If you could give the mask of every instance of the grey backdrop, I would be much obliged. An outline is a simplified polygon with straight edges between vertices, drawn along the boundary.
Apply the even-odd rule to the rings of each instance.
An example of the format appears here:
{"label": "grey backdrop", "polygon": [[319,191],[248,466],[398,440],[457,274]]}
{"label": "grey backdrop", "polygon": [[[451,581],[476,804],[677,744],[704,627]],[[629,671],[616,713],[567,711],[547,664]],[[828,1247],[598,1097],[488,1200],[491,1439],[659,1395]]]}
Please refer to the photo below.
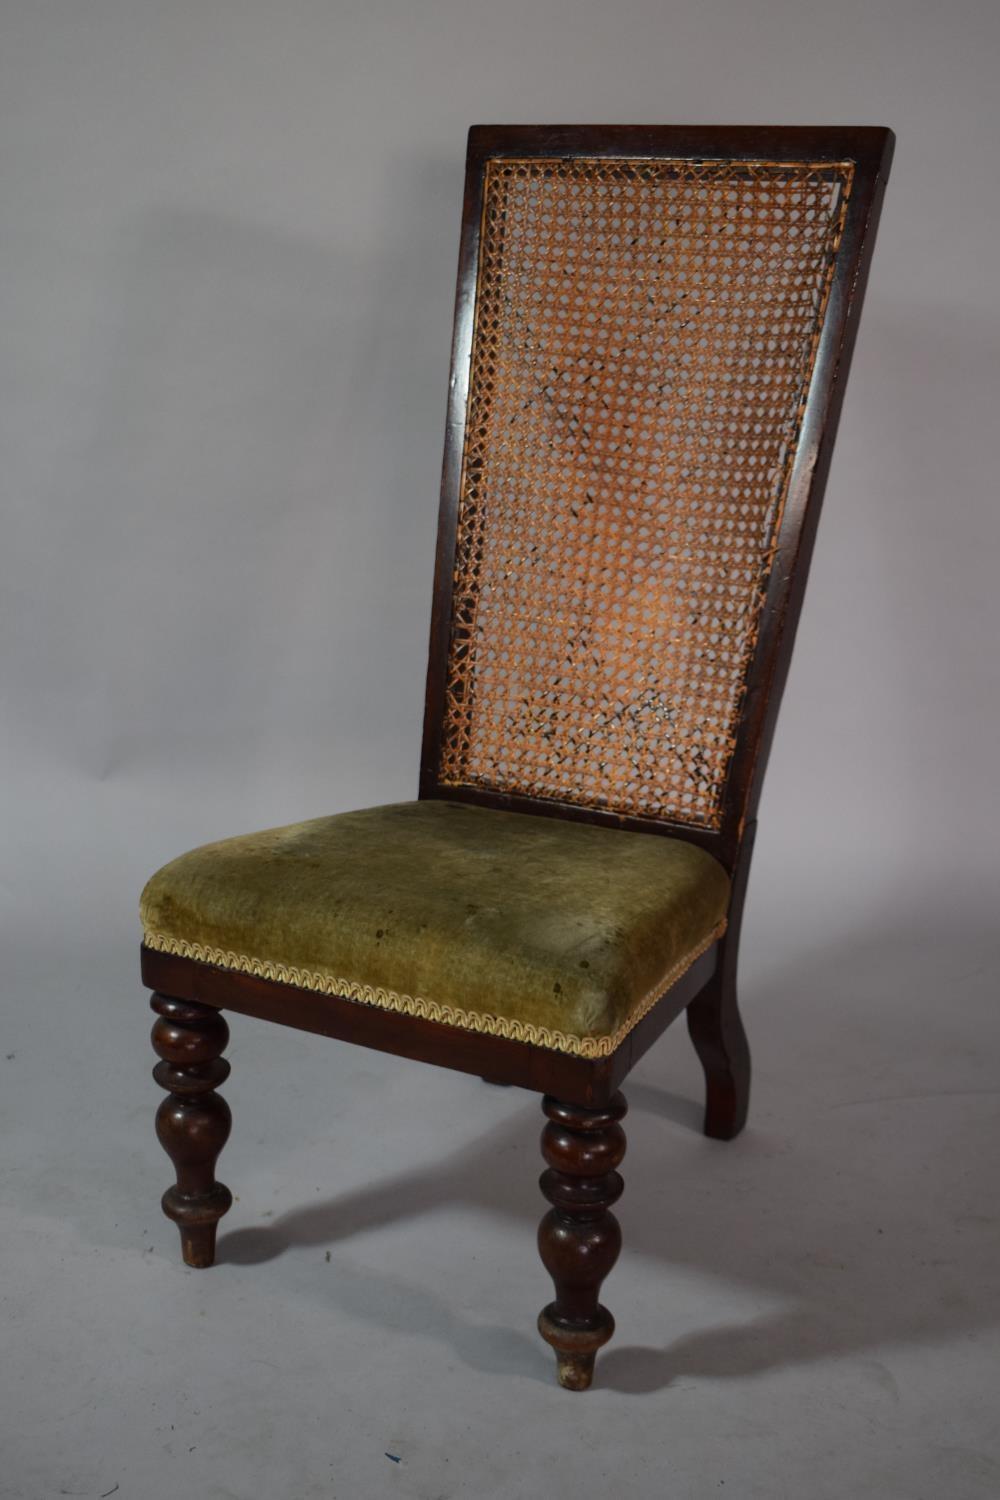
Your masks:
{"label": "grey backdrop", "polygon": [[[996,1342],[996,1087],[997,448],[1000,10],[985,1],[857,0],[804,8],[800,0],[427,0],[171,0],[7,0],[0,13],[3,834],[0,851],[6,1217],[15,1249],[6,1283],[21,1359],[6,1368],[12,1495],[169,1493],[180,1477],[204,1495],[365,1493],[518,1495],[632,1468],[633,1493],[660,1493],[667,1458],[675,1494],[764,1493],[840,1494],[992,1494],[1000,1453],[974,1374]],[[632,1225],[634,1254],[612,1283],[622,1331],[599,1396],[609,1448],[594,1449],[580,1410],[553,1391],[530,1325],[546,1291],[533,1257],[535,1116],[528,1098],[248,1024],[234,1041],[231,1265],[199,1280],[182,1270],[155,1201],[169,1174],[152,1138],[145,1013],[136,967],[138,889],[155,866],[197,841],[415,793],[465,132],[473,120],[888,123],[899,143],[801,630],[764,799],[748,922],[744,993],[758,1058],[753,1134],[724,1158],[689,1131],[699,1084],[682,1035],[668,1037],[636,1083],[632,1142],[659,1131],[643,1192],[661,1195]],[[897,1251],[877,1275],[861,1251],[884,1213]],[[516,1480],[510,1446],[483,1417],[501,1399],[519,1436]],[[768,1201],[772,1239],[760,1245],[738,1205]],[[413,1174],[431,1173],[431,1216],[414,1222]],[[491,1198],[474,1190],[494,1171],[494,1143],[512,1167]],[[270,1242],[239,1226],[275,1212],[286,1227]],[[432,1165],[445,1146],[472,1152],[439,1181]],[[562,1433],[560,1472],[545,1467],[553,1421]],[[322,1190],[330,1213],[311,1221],[302,1206]],[[477,1490],[463,1484],[449,1458],[475,1467]]]}

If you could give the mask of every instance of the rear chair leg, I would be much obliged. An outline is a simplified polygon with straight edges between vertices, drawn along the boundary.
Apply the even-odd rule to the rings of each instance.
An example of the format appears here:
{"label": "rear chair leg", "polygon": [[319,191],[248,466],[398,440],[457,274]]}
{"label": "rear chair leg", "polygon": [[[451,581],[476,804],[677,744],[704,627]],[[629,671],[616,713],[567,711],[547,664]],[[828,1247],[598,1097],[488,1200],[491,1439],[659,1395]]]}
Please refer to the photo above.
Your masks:
{"label": "rear chair leg", "polygon": [[626,1138],[620,1123],[628,1106],[619,1092],[605,1108],[593,1110],[562,1103],[547,1095],[542,1107],[549,1120],[542,1133],[542,1150],[549,1167],[540,1178],[541,1191],[553,1206],[540,1225],[538,1240],[541,1257],[554,1282],[556,1297],[539,1315],[538,1329],[557,1354],[559,1384],[571,1390],[584,1390],[591,1385],[596,1352],[614,1333],[614,1319],[598,1300],[602,1282],[616,1262],[621,1246],[621,1229],[610,1208],[623,1192],[623,1181],[616,1169],[625,1154]]}
{"label": "rear chair leg", "polygon": [[738,1135],[746,1123],[749,1102],[751,1069],[749,1046],[738,1008],[735,980],[735,953],[726,953],[729,942],[727,937],[723,942],[715,977],[687,1008],[688,1029],[705,1074],[706,1088],[705,1135],[726,1141]]}
{"label": "rear chair leg", "polygon": [[746,1122],[750,1095],[751,1064],[749,1047],[738,1007],[737,982],[738,955],[748,879],[756,833],[756,823],[752,821],[745,827],[734,868],[727,929],[720,943],[716,971],[710,983],[687,1007],[688,1030],[706,1076],[705,1135],[727,1141],[740,1134]]}
{"label": "rear chair leg", "polygon": [[230,1074],[230,1064],[220,1056],[229,1041],[228,1025],[218,1009],[154,993],[150,1003],[158,1017],[152,1028],[152,1043],[161,1060],[152,1071],[156,1082],[168,1092],[156,1114],[157,1137],[175,1166],[176,1186],[168,1188],[162,1199],[163,1212],[178,1225],[184,1262],[191,1267],[206,1268],[214,1263],[217,1222],[229,1210],[233,1198],[228,1188],[214,1179],[215,1165],[231,1131],[231,1114],[227,1102],[214,1091]]}

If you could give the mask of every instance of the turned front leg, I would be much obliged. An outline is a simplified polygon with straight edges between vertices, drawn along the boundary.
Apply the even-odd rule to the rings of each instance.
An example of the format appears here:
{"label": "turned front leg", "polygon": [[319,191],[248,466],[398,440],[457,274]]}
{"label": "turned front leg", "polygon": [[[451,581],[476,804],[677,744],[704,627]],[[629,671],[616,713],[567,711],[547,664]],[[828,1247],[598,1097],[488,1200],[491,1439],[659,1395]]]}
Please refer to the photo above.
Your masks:
{"label": "turned front leg", "polygon": [[542,1102],[548,1121],[542,1133],[542,1151],[548,1167],[539,1180],[542,1192],[553,1206],[539,1226],[539,1248],[542,1260],[554,1282],[556,1297],[539,1315],[538,1330],[556,1352],[559,1383],[568,1389],[583,1390],[591,1384],[596,1352],[614,1333],[614,1319],[598,1300],[601,1284],[614,1265],[621,1249],[621,1230],[610,1206],[620,1197],[624,1183],[617,1169],[627,1148],[621,1121],[628,1107],[618,1092],[604,1109],[591,1110],[562,1103],[547,1095]]}
{"label": "turned front leg", "polygon": [[163,1212],[179,1226],[184,1263],[202,1269],[213,1264],[218,1220],[229,1210],[233,1199],[228,1188],[215,1180],[215,1165],[231,1131],[231,1116],[228,1104],[215,1090],[230,1075],[230,1063],[220,1056],[229,1041],[229,1029],[223,1016],[214,1008],[154,993],[150,1003],[158,1017],[152,1028],[153,1046],[161,1060],[152,1071],[156,1082],[168,1092],[156,1114],[157,1137],[174,1164],[177,1184],[167,1190],[162,1199]]}

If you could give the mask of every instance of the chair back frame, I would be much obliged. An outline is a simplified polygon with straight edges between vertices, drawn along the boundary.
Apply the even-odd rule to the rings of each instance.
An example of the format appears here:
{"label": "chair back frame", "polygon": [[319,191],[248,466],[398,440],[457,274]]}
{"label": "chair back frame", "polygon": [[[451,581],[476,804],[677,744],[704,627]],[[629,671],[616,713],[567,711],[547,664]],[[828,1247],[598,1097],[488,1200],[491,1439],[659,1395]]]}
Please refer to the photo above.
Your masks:
{"label": "chair back frame", "polygon": [[[448,798],[499,808],[603,824],[688,839],[713,853],[732,873],[736,869],[746,829],[753,823],[790,659],[894,143],[892,132],[878,127],[601,126],[475,126],[469,135],[436,560],[419,797]],[[507,159],[561,158],[789,163],[853,163],[853,171],[780,516],[774,533],[755,640],[749,657],[717,823],[710,829],[668,817],[647,817],[484,786],[447,784],[440,774],[453,615],[456,548],[463,484],[487,163]]]}

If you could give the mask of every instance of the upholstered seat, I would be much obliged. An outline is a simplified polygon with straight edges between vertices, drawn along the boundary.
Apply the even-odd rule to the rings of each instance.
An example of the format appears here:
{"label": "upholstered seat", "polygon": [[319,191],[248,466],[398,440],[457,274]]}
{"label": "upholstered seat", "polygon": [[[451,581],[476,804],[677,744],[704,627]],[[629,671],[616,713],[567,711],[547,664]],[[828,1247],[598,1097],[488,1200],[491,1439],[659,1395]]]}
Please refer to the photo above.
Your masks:
{"label": "upholstered seat", "polygon": [[715,858],[683,840],[441,801],[423,801],[341,814],[207,845],[172,861],[150,880],[141,899],[145,946],[396,1011],[590,1057],[608,1055],[638,1020],[723,929],[730,881]]}

